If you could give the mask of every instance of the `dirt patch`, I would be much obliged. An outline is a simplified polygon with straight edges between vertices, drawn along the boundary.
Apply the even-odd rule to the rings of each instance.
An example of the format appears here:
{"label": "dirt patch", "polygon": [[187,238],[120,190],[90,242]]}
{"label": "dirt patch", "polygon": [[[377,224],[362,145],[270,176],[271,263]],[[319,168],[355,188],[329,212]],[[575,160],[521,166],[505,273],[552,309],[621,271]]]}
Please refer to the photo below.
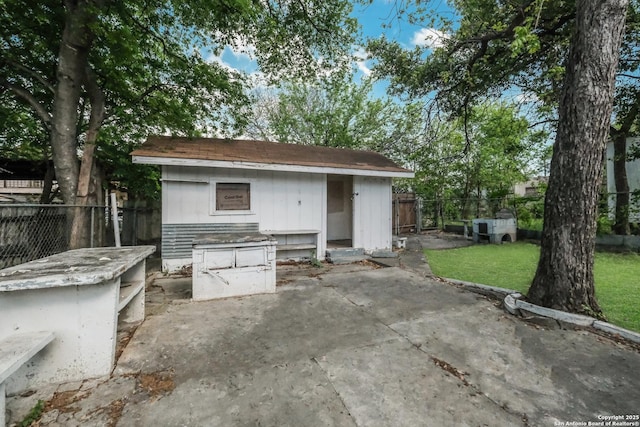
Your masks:
{"label": "dirt patch", "polygon": [[121,416],[125,405],[123,399],[119,399],[114,401],[109,405],[108,412],[109,420],[107,426],[110,427],[115,427]]}
{"label": "dirt patch", "polygon": [[185,265],[176,273],[174,274],[179,275],[185,277],[192,277],[192,265]]}
{"label": "dirt patch", "polygon": [[[605,343],[614,345],[620,348],[627,349],[632,349],[639,353],[640,353],[640,343],[629,340],[623,337],[618,334],[612,334],[608,332],[600,330],[595,328],[590,327],[585,329],[589,330],[592,333],[597,336],[598,341]],[[574,327],[575,331],[580,328]]]}
{"label": "dirt patch", "polygon": [[70,391],[55,392],[52,398],[46,402],[44,412],[47,412],[57,410],[61,413],[74,413],[80,410],[81,408],[77,406],[71,406],[75,403],[85,398],[89,393],[82,393],[78,390],[68,390]]}
{"label": "dirt patch", "polygon": [[363,266],[369,267],[373,269],[379,269],[387,267],[376,262],[369,260],[363,260],[355,263]]}
{"label": "dirt patch", "polygon": [[91,420],[99,414],[106,414],[107,419],[104,425],[108,427],[116,427],[117,424],[122,415],[123,410],[125,405],[124,399],[118,399],[109,403],[109,405],[99,407],[88,413],[87,416]]}
{"label": "dirt patch", "polygon": [[276,261],[276,266],[290,266],[299,265],[303,262],[292,260],[283,260],[281,261]]}
{"label": "dirt patch", "polygon": [[151,373],[143,373],[139,374],[136,386],[140,390],[145,392],[153,398],[157,398],[161,396],[169,393],[175,389],[174,374],[174,370],[170,368],[170,370]]}
{"label": "dirt patch", "polygon": [[469,384],[465,377],[468,373],[463,372],[459,370],[447,362],[442,360],[435,357],[431,357],[436,366],[440,367],[440,368],[454,376],[462,381],[465,386],[469,386]]}

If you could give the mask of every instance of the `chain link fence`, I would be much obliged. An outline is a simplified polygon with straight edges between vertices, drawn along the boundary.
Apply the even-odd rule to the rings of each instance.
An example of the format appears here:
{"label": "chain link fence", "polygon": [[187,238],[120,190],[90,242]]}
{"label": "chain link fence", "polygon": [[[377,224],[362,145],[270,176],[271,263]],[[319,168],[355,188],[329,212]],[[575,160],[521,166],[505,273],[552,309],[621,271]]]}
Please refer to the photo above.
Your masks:
{"label": "chain link fence", "polygon": [[422,200],[422,229],[444,229],[451,226],[462,226],[462,221],[477,218],[495,218],[499,211],[507,209],[516,217],[521,228],[541,229],[543,219],[544,195],[534,195],[530,196],[510,196],[499,198],[481,198],[475,197],[465,198],[450,198]]}
{"label": "chain link fence", "polygon": [[[88,216],[86,247],[114,246],[114,237],[111,210],[109,206],[82,206],[31,204],[0,204],[0,268],[5,268],[65,251],[69,249],[72,216],[80,211]],[[155,226],[155,221],[148,221],[149,217],[159,218],[158,210],[145,208],[141,209],[126,208],[118,210],[118,227],[123,245],[155,244],[156,236],[160,236],[160,225]]]}

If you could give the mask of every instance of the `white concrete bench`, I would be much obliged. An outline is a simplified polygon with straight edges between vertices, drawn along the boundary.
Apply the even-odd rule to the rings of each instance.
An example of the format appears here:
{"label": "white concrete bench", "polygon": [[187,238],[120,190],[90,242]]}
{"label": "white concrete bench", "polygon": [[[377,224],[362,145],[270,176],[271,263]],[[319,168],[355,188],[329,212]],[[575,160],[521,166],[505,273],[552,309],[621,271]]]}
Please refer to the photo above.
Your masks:
{"label": "white concrete bench", "polygon": [[6,408],[5,401],[6,397],[5,382],[8,378],[25,364],[36,354],[46,346],[53,340],[54,336],[53,332],[40,331],[42,332],[36,332],[18,333],[10,335],[0,340],[0,427],[6,426],[5,416]]}
{"label": "white concrete bench", "polygon": [[38,331],[45,329],[52,331],[57,337],[45,353],[34,358],[32,362],[19,369],[6,383],[6,392],[15,393],[43,384],[67,382],[108,375],[114,367],[118,322],[143,322],[145,313],[145,260],[156,248],[152,246],[132,247],[79,249],[65,252],[5,269],[0,270],[0,337],[10,336],[17,329],[26,332]]}

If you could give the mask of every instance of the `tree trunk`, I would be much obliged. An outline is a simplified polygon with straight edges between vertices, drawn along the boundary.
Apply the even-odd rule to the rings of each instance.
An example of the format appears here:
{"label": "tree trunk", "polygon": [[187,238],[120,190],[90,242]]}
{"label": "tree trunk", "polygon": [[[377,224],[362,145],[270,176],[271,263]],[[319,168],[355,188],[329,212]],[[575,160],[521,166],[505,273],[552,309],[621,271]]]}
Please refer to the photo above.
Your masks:
{"label": "tree trunk", "polygon": [[469,179],[470,178],[466,177],[465,182],[465,186],[463,191],[462,202],[462,218],[467,220],[470,216],[469,209],[470,211],[470,199],[469,201],[471,189],[470,191],[470,188],[471,184]]}
{"label": "tree trunk", "polygon": [[87,67],[85,74],[85,84],[89,98],[91,107],[89,126],[86,135],[85,141],[78,179],[76,202],[77,206],[74,214],[69,245],[70,249],[88,247],[90,242],[90,212],[86,207],[89,200],[91,183],[96,174],[93,173],[95,158],[95,152],[98,133],[103,121],[105,109],[105,96],[98,84],[96,77],[91,70]]}
{"label": "tree trunk", "polygon": [[78,120],[78,107],[85,70],[88,60],[88,55],[92,39],[92,34],[90,26],[94,19],[87,2],[67,0],[65,4],[66,16],[65,25],[58,55],[58,64],[56,72],[57,82],[55,89],[53,103],[51,146],[57,181],[60,189],[63,201],[67,204],[75,204],[79,168],[77,154],[77,136],[76,127]]}
{"label": "tree trunk", "polygon": [[614,153],[613,163],[615,187],[616,194],[615,195],[615,223],[613,227],[614,234],[623,235],[627,235],[630,233],[629,218],[629,206],[630,200],[629,187],[626,170],[626,161],[627,157],[626,142],[626,132],[620,132],[613,135]]}
{"label": "tree trunk", "polygon": [[614,83],[628,0],[605,0],[601,1],[577,0],[576,26],[566,67],[566,74],[559,109],[559,119],[551,166],[549,183],[545,199],[544,225],[539,264],[527,298],[532,302],[544,306],[576,313],[600,314],[601,310],[595,298],[593,270],[598,197],[604,151],[611,115]]}
{"label": "tree trunk", "polygon": [[48,160],[45,175],[43,181],[43,188],[40,199],[40,204],[50,204],[53,200],[55,193],[52,192],[55,175],[53,165]]}

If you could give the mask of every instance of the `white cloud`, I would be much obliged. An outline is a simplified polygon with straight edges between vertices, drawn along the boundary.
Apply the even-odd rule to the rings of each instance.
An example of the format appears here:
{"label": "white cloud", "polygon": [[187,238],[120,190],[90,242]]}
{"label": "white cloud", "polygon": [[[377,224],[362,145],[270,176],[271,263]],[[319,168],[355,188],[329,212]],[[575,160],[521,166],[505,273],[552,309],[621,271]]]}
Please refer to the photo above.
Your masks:
{"label": "white cloud", "polygon": [[368,77],[369,76],[372,74],[372,70],[362,61],[357,61],[356,64],[358,68],[364,75]]}
{"label": "white cloud", "polygon": [[444,46],[444,41],[450,37],[445,33],[433,28],[424,28],[415,32],[412,38],[411,42],[413,45],[422,46],[433,49]]}
{"label": "white cloud", "polygon": [[228,71],[232,71],[236,72],[240,70],[235,68],[228,63],[223,60],[222,55],[219,55],[212,53],[204,60],[209,63],[215,63],[219,65],[224,69]]}
{"label": "white cloud", "polygon": [[255,55],[256,49],[255,45],[249,43],[245,40],[238,36],[233,40],[232,44],[227,46],[236,59],[240,60],[245,59],[249,61],[255,60]]}
{"label": "white cloud", "polygon": [[536,94],[532,93],[518,93],[513,96],[513,102],[517,104],[531,103],[535,103],[540,101]]}
{"label": "white cloud", "polygon": [[355,64],[360,71],[366,76],[371,76],[372,70],[367,66],[366,62],[368,58],[368,53],[362,48],[360,48],[355,51],[353,55],[355,59]]}

